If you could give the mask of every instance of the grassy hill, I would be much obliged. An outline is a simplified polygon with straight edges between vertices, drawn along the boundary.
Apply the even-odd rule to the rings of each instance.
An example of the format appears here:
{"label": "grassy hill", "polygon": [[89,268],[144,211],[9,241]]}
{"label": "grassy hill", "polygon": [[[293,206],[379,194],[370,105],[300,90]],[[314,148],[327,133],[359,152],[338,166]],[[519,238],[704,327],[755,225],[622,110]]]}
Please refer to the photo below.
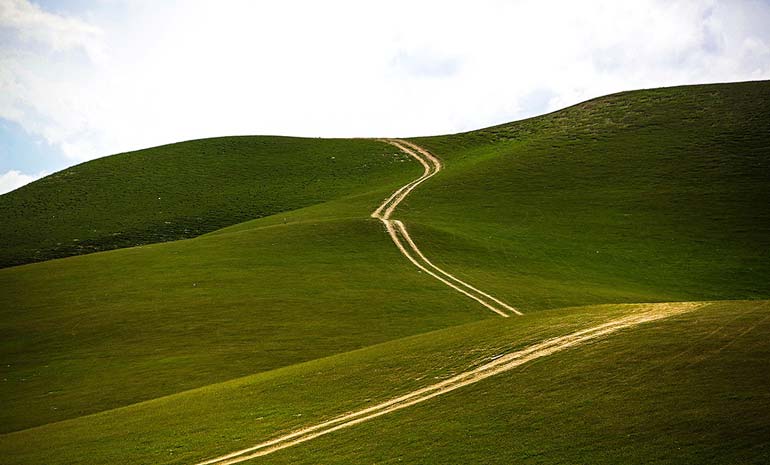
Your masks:
{"label": "grassy hill", "polygon": [[[672,319],[635,328],[587,346],[561,353],[413,407],[315,440],[253,461],[268,464],[410,463],[433,464],[456,463],[597,463],[657,463],[762,464],[770,457],[770,395],[765,388],[770,380],[770,344],[767,337],[770,328],[768,302],[723,302]],[[512,334],[504,339],[516,341],[520,336]]]}
{"label": "grassy hill", "polygon": [[5,407],[0,413],[0,431],[6,432],[104,410],[358,348],[395,338],[494,316],[490,312],[415,271],[398,252],[377,222],[365,220],[308,221],[297,226],[279,225],[65,259],[0,270],[0,352],[2,356],[0,394]]}
{"label": "grassy hill", "polygon": [[607,302],[768,298],[770,278],[770,82],[679,87],[621,93],[597,99],[544,116],[464,134],[414,139],[446,160],[446,170],[405,202],[403,214],[425,252],[474,282],[485,282],[488,287],[521,307],[532,309]]}
{"label": "grassy hill", "polygon": [[252,136],[195,140],[106,157],[66,169],[0,197],[0,232],[4,245],[0,252],[0,267],[132,246],[194,237],[234,224],[369,191],[371,186],[395,186],[400,179],[419,170],[414,163],[405,163],[407,157],[385,144],[367,140],[342,140]]}
{"label": "grassy hill", "polygon": [[[583,463],[762,463],[770,451],[769,397],[766,388],[770,371],[769,304],[765,302],[715,302],[688,313],[623,331],[609,337],[550,356],[414,406],[248,462],[257,463]],[[494,319],[416,336],[97,414],[0,436],[0,447],[7,463],[116,463],[190,464],[251,445],[303,426],[311,425],[433,383],[508,351],[648,309],[651,305],[612,305],[543,311],[518,319]]]}
{"label": "grassy hill", "polygon": [[260,459],[267,463],[576,463],[761,463],[768,453],[770,400],[766,396],[770,276],[770,81],[635,91],[603,97],[544,116],[463,134],[412,139],[443,159],[446,168],[415,190],[396,211],[424,252],[439,266],[520,308],[526,316],[504,320],[411,266],[370,213],[395,189],[420,175],[420,165],[381,141],[252,137],[206,139],[109,157],[72,168],[0,198],[0,211],[10,219],[0,228],[5,243],[0,264],[8,265],[114,248],[120,249],[0,269],[0,451],[4,463],[189,463],[226,453],[432,383],[509,351],[653,307],[638,302],[710,301],[697,311],[624,331],[602,340],[550,356],[419,405]]}

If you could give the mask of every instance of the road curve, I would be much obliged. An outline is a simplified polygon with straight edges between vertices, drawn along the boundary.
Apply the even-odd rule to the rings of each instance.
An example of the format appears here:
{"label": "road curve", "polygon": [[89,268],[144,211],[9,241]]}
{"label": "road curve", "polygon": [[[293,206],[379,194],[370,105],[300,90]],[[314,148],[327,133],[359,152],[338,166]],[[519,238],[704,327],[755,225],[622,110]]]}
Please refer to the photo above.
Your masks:
{"label": "road curve", "polygon": [[424,173],[418,178],[403,186],[397,190],[378,207],[370,216],[383,222],[389,235],[400,252],[419,269],[456,291],[476,301],[488,309],[503,317],[508,317],[512,314],[522,316],[521,312],[513,307],[465,282],[435,265],[422,253],[412,239],[402,221],[391,219],[392,214],[398,205],[405,199],[407,195],[419,185],[439,172],[443,166],[439,159],[423,148],[411,142],[398,139],[379,139],[396,147],[403,152],[414,158],[424,166]]}
{"label": "road curve", "polygon": [[[377,417],[427,400],[510,369],[531,360],[628,326],[649,320],[641,320],[637,318],[630,320],[621,320],[559,338],[549,340],[526,349],[504,355],[482,366],[455,376],[449,379],[406,394],[400,397],[305,428],[242,450],[202,462],[196,465],[229,465],[253,459]],[[456,291],[474,300],[502,317],[508,317],[512,314],[523,315],[517,309],[463,281],[432,263],[419,249],[409,234],[404,222],[390,218],[396,208],[419,184],[438,173],[442,168],[441,161],[426,150],[410,142],[397,139],[379,139],[392,145],[417,160],[424,168],[423,175],[398,189],[379,206],[370,216],[380,220],[399,251],[417,268]]]}

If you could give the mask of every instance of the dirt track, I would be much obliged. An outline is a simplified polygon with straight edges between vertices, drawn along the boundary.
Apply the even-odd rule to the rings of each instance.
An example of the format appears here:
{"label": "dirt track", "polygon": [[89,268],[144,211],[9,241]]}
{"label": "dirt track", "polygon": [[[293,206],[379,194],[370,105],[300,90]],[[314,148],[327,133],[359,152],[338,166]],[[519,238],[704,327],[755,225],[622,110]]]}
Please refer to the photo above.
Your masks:
{"label": "dirt track", "polygon": [[401,253],[418,268],[451,288],[476,301],[490,310],[503,317],[507,317],[511,314],[522,315],[520,311],[492,296],[463,281],[432,263],[420,250],[410,236],[405,225],[400,221],[391,219],[391,216],[398,205],[405,199],[408,194],[420,184],[441,171],[442,167],[440,160],[426,150],[411,142],[395,139],[383,139],[383,141],[395,146],[421,163],[425,169],[423,175],[397,190],[374,211],[371,216],[383,222],[389,235]]}
{"label": "dirt track", "polygon": [[[621,318],[593,327],[543,341],[520,350],[502,354],[490,362],[442,381],[360,410],[344,414],[330,420],[306,427],[238,451],[202,462],[196,465],[226,465],[239,463],[275,452],[354,425],[403,409],[507,371],[533,360],[604,337],[621,330],[694,310],[705,304],[699,303],[674,303],[670,304],[650,304],[648,310]],[[421,183],[433,176],[441,170],[441,162],[433,155],[416,145],[402,140],[385,140],[419,161],[425,169],[423,175],[397,190],[370,215],[382,221],[389,235],[401,253],[419,269],[453,289],[473,299],[503,317],[510,316],[505,311],[521,315],[516,309],[448,273],[435,265],[419,250],[401,221],[391,219],[391,215],[400,202]]]}
{"label": "dirt track", "polygon": [[700,303],[649,304],[649,310],[614,320],[610,322],[540,342],[526,348],[505,354],[486,364],[459,374],[448,379],[367,408],[340,416],[331,420],[302,429],[227,455],[199,463],[198,465],[225,465],[238,463],[269,454],[375,418],[414,405],[515,368],[530,361],[598,339],[627,328],[695,310],[706,304]]}

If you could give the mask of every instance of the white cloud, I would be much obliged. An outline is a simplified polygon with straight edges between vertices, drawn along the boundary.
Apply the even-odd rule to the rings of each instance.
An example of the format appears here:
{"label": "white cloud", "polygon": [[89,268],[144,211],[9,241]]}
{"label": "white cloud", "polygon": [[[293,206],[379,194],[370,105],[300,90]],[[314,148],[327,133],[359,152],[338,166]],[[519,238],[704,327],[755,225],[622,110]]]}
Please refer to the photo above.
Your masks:
{"label": "white cloud", "polygon": [[50,174],[46,172],[42,172],[35,174],[25,174],[15,170],[10,170],[0,175],[0,195],[10,192],[33,181]]}
{"label": "white cloud", "polygon": [[16,32],[17,38],[23,41],[41,42],[56,51],[64,51],[73,49],[82,48],[93,56],[98,56],[101,52],[100,44],[97,39],[102,34],[99,28],[73,17],[65,17],[45,12],[41,8],[26,0],[3,0],[0,4],[0,28],[10,29]]}
{"label": "white cloud", "polygon": [[0,117],[14,121],[58,147],[74,161],[179,140],[229,134],[276,134],[318,136],[409,136],[465,130],[516,119],[615,91],[680,84],[770,78],[770,4],[760,1],[637,1],[556,2],[484,0],[470,2],[393,0],[389,2],[329,1],[254,2],[249,0],[164,2],[100,2],[77,18],[47,13],[25,0],[0,0],[0,30],[15,37],[12,46],[0,46]]}

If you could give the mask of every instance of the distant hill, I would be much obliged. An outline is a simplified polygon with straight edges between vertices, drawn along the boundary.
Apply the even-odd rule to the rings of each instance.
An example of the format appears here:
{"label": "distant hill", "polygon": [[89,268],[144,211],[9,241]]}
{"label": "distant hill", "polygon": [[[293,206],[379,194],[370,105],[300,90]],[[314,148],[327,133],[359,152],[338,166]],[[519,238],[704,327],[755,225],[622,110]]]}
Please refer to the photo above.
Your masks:
{"label": "distant hill", "polygon": [[255,136],[195,140],[101,158],[66,169],[0,197],[0,235],[4,244],[0,252],[0,267],[132,246],[189,238],[245,221],[324,202],[345,196],[366,192],[373,186],[387,186],[404,173],[416,172],[417,167],[402,163],[406,157],[387,145],[369,140],[334,140]]}

